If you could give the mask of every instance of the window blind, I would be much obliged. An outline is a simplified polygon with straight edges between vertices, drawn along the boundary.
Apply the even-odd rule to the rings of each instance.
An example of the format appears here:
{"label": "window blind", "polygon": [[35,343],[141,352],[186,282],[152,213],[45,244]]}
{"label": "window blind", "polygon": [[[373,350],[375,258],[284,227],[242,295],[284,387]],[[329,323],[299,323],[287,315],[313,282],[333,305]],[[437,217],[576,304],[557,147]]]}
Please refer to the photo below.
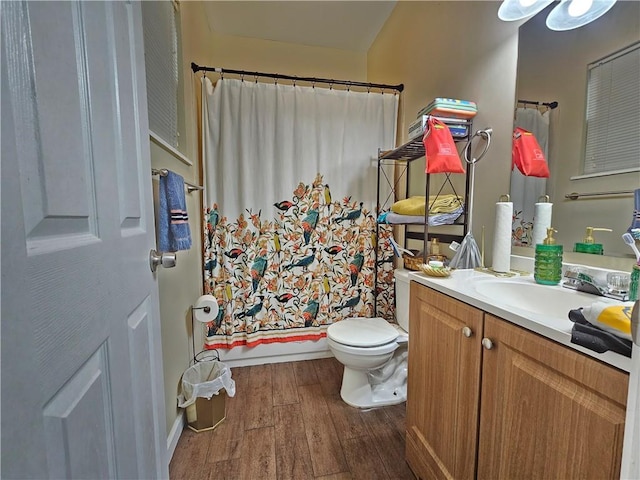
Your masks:
{"label": "window blind", "polygon": [[640,168],[640,42],[588,66],[587,106],[586,111],[586,133],[584,173],[588,174],[617,171]]}
{"label": "window blind", "polygon": [[144,1],[142,5],[143,29],[145,52],[145,59],[149,126],[150,130],[171,146],[178,147],[178,121],[177,116],[178,104],[178,43],[176,23],[176,16],[173,2],[165,1]]}

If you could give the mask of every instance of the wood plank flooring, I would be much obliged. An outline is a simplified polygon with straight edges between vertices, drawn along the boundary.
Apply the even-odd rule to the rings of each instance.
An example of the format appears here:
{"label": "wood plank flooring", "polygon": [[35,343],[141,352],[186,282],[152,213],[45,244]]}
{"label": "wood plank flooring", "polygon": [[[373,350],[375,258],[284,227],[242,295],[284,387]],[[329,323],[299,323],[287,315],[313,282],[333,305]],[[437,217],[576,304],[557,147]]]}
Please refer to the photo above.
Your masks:
{"label": "wood plank flooring", "polygon": [[196,433],[188,429],[183,431],[170,465],[170,479],[246,480],[300,480],[309,479],[338,480],[415,479],[404,459],[405,439],[405,404],[364,411],[349,406],[342,401],[339,394],[342,376],[342,365],[333,358],[236,368],[232,368],[232,376],[236,383],[236,397],[226,399],[226,420],[213,431]]}

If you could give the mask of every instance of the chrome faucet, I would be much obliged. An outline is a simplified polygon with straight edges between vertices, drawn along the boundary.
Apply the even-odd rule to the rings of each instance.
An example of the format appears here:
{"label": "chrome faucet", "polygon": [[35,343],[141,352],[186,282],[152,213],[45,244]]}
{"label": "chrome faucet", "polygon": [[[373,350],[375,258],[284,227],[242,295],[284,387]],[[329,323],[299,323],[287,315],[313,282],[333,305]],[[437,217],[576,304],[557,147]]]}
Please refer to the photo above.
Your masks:
{"label": "chrome faucet", "polygon": [[567,270],[564,275],[565,280],[562,284],[563,287],[570,288],[579,291],[599,296],[615,299],[621,301],[628,301],[628,292],[613,293],[609,291],[607,286],[598,285],[595,279],[591,276],[587,274],[570,270]]}

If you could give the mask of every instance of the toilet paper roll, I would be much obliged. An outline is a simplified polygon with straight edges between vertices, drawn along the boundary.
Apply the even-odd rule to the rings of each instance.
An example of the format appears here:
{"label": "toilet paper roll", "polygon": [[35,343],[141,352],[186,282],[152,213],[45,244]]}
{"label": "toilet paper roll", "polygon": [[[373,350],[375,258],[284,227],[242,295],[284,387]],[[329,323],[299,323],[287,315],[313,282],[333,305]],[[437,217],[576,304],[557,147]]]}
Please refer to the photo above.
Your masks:
{"label": "toilet paper roll", "polygon": [[207,323],[211,322],[217,317],[219,310],[217,299],[211,295],[204,295],[199,297],[194,307],[194,317],[198,322]]}
{"label": "toilet paper roll", "polygon": [[538,244],[542,244],[547,234],[547,229],[551,227],[552,213],[552,203],[545,202],[543,203],[536,203],[534,209],[534,217],[532,239],[533,246]]}
{"label": "toilet paper roll", "polygon": [[510,272],[510,266],[512,224],[513,206],[512,202],[496,202],[496,217],[493,241],[493,251],[492,255],[493,261],[492,269],[497,272]]}

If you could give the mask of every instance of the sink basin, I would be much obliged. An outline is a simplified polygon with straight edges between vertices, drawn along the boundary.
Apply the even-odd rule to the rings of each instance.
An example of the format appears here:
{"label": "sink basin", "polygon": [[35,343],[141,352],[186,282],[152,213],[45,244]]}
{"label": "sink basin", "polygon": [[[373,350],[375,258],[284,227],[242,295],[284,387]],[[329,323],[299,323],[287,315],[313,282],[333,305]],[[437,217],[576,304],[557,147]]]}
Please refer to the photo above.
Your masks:
{"label": "sink basin", "polygon": [[557,319],[568,321],[568,314],[570,310],[588,306],[597,301],[609,302],[609,299],[576,291],[558,286],[546,286],[537,284],[533,279],[493,280],[475,282],[475,289],[478,294],[491,300],[494,305],[527,312],[538,317],[542,317],[548,320]]}

